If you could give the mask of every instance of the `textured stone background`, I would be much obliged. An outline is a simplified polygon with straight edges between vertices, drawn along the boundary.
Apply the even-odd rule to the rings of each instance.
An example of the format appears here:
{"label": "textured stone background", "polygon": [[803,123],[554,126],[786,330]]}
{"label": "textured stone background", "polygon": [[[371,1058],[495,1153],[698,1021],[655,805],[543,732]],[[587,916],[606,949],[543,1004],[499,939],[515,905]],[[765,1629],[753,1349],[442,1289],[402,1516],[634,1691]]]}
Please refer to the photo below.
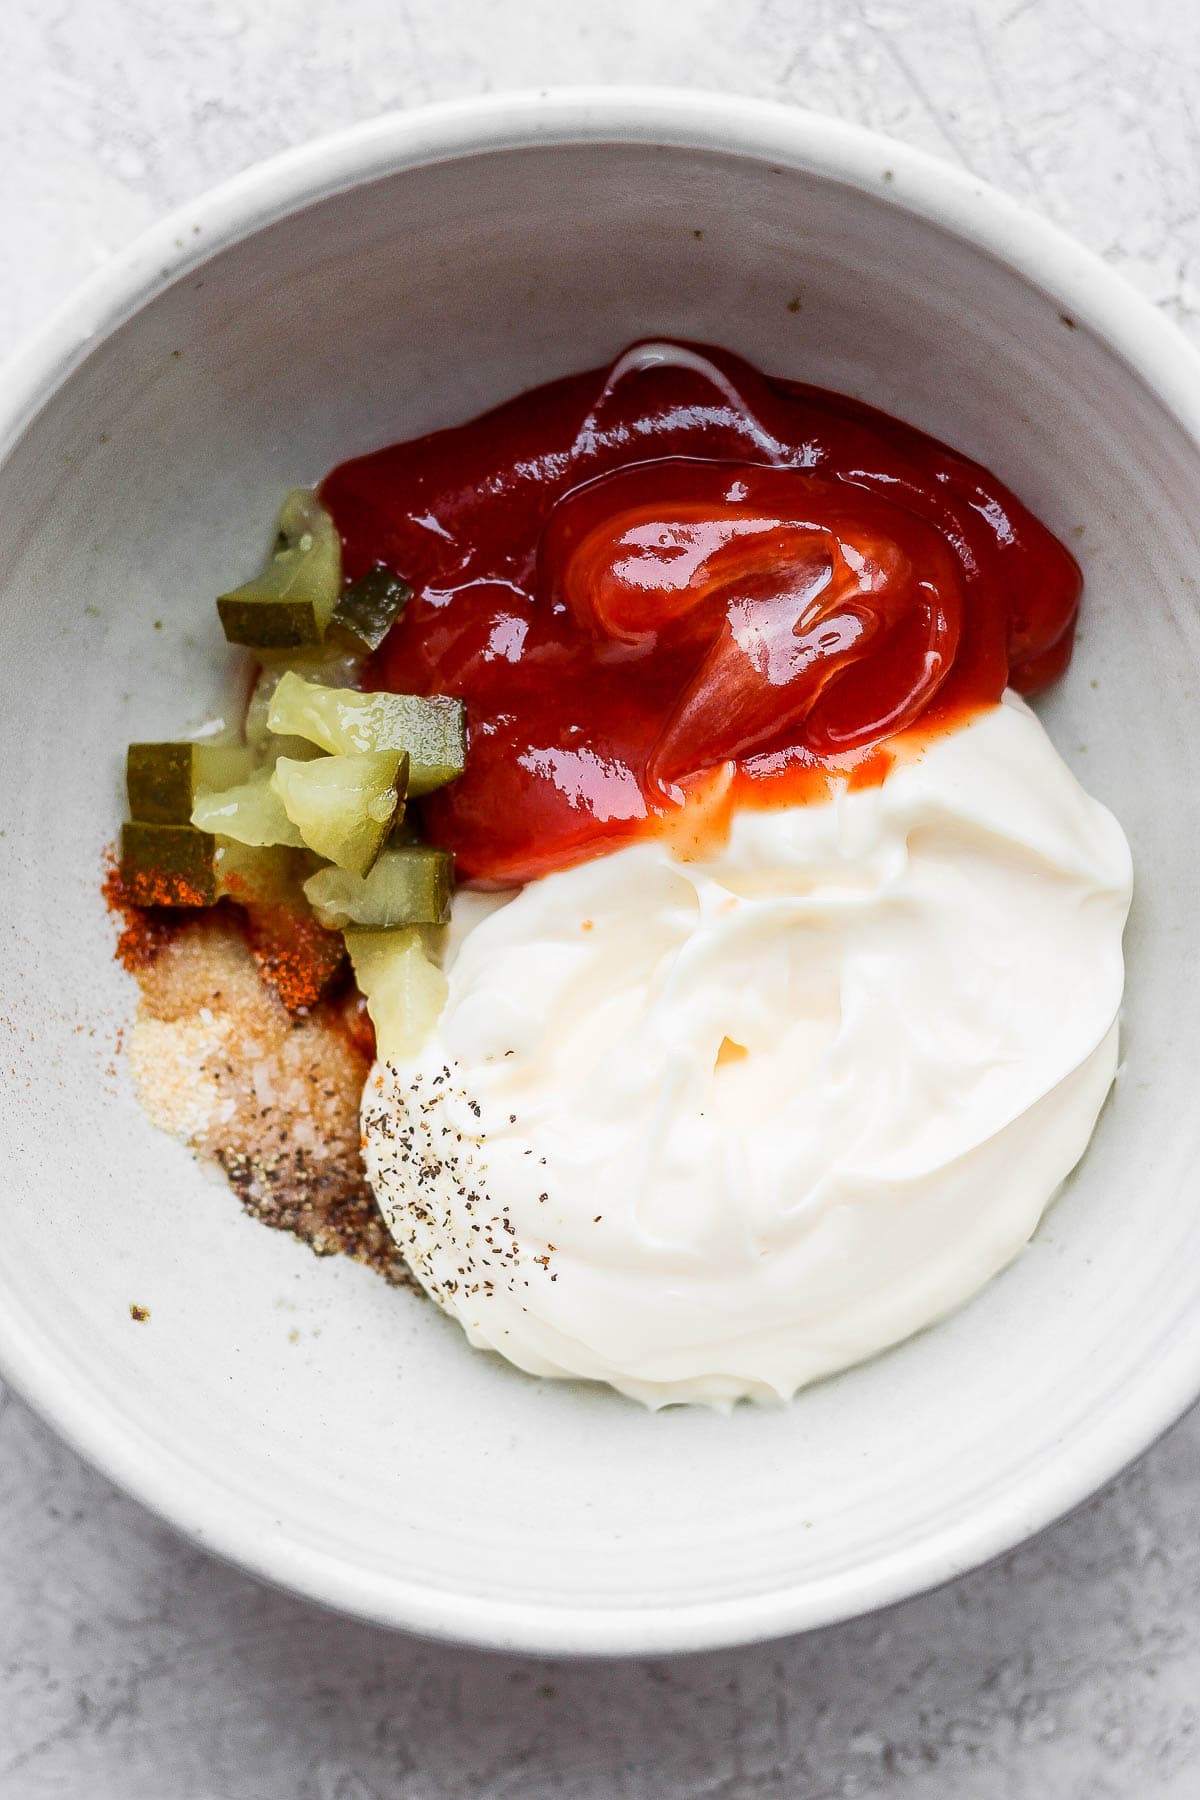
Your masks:
{"label": "textured stone background", "polygon": [[[0,1388],[0,1800],[731,1800],[895,1795],[921,1800],[1193,1800],[1200,1795],[1200,1419],[1193,1416],[1092,1506],[993,1568],[869,1621],[749,1652],[643,1664],[556,1665],[430,1648],[328,1617],[260,1588],[186,1547],[82,1465]],[[741,89],[860,120],[961,163],[1031,203],[1085,240],[1200,339],[1200,9],[1194,0],[507,0],[14,0],[0,0],[0,343],[9,344],[79,279],[159,215],[261,156],[354,119],[447,96],[526,84],[625,79]]]}

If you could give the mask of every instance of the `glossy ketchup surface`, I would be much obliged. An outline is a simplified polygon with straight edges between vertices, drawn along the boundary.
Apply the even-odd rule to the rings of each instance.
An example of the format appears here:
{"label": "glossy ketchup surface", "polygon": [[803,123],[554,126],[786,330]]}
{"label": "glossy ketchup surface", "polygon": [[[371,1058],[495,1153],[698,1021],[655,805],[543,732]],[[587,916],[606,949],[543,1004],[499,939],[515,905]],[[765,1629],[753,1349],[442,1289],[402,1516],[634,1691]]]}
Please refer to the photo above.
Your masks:
{"label": "glossy ketchup surface", "polygon": [[467,772],[421,805],[427,837],[455,852],[460,880],[501,887],[570,865],[654,829],[701,842],[738,805],[783,805],[826,794],[831,770],[859,783],[880,780],[890,765],[889,741],[947,729],[1012,686],[1029,694],[1059,676],[1070,657],[1081,576],[1068,551],[988,472],[901,422],[837,394],[765,378],[730,353],[698,346],[649,342],[629,349],[615,364],[529,392],[477,420],[340,465],[321,489],[343,537],[345,571],[352,579],[381,562],[411,582],[415,594],[367,671],[366,687],[462,696],[468,712]]}

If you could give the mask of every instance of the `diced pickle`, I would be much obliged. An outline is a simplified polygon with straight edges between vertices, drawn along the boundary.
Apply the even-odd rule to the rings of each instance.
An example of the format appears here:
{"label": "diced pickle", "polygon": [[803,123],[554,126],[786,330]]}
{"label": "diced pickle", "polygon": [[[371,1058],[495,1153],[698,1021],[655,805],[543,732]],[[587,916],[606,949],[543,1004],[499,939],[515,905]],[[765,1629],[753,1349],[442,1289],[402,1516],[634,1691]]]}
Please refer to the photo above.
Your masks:
{"label": "diced pickle", "polygon": [[299,737],[279,737],[269,736],[261,753],[259,767],[269,775],[281,758],[286,757],[300,761],[310,761],[325,755],[318,747]]}
{"label": "diced pickle", "polygon": [[262,901],[276,901],[284,894],[296,896],[303,876],[312,869],[310,858],[284,846],[249,846],[232,839],[217,835],[214,862],[218,898],[225,898],[247,905]]}
{"label": "diced pickle", "polygon": [[286,598],[270,599],[264,594],[238,590],[218,597],[217,606],[224,635],[228,642],[262,651],[287,651],[321,642],[322,630],[312,601]]}
{"label": "diced pickle", "polygon": [[379,648],[412,593],[411,587],[380,563],[348,587],[341,595],[332,615],[331,625],[338,634],[361,651],[373,652]]}
{"label": "diced pickle", "polygon": [[214,863],[216,844],[213,835],[188,825],[133,821],[123,825],[119,874],[131,903],[145,907],[201,907],[213,904],[218,897]]}
{"label": "diced pickle", "polygon": [[191,816],[191,823],[202,830],[220,834],[248,846],[303,846],[305,840],[289,816],[280,796],[272,784],[270,769],[260,769],[244,782],[222,791],[202,790],[195,799]]}
{"label": "diced pickle", "polygon": [[329,752],[352,753],[400,749],[406,751],[410,759],[409,794],[414,798],[430,792],[461,774],[465,765],[465,721],[462,701],[443,696],[426,697],[379,692],[366,693],[314,684],[289,670],[277,684],[267,716],[271,731],[305,737]]}
{"label": "diced pickle", "polygon": [[256,680],[248,703],[244,729],[247,742],[258,752],[269,746],[273,749],[277,741],[268,728],[268,715],[274,691],[290,668],[316,684],[337,687],[350,685],[356,678],[362,656],[348,650],[339,651],[289,655],[286,660],[265,659]]}
{"label": "diced pickle", "polygon": [[341,545],[334,522],[313,491],[298,488],[287,495],[280,513],[275,548],[264,569],[250,581],[218,598],[217,607],[227,640],[261,650],[283,650],[319,646],[338,599],[341,585]]}
{"label": "diced pickle", "polygon": [[366,877],[357,877],[340,868],[322,868],[304,883],[304,892],[320,922],[330,927],[361,926],[383,929],[422,924],[441,924],[448,914],[452,880],[452,859],[447,852],[427,847],[387,848]]}
{"label": "diced pickle", "polygon": [[309,762],[280,757],[270,778],[290,820],[312,851],[356,875],[365,876],[375,863],[392,828],[403,811],[408,759],[398,750],[362,754],[325,756]]}
{"label": "diced pickle", "polygon": [[358,985],[364,995],[376,1034],[377,1054],[384,1062],[398,1062],[416,1053],[426,1041],[445,1003],[448,986],[443,972],[427,956],[420,926],[399,930],[347,930],[345,937]]}
{"label": "diced pickle", "polygon": [[203,786],[228,786],[249,774],[253,759],[249,751],[239,746],[186,742],[132,743],[127,750],[126,782],[130,816],[137,821],[165,824],[188,824],[196,791]]}

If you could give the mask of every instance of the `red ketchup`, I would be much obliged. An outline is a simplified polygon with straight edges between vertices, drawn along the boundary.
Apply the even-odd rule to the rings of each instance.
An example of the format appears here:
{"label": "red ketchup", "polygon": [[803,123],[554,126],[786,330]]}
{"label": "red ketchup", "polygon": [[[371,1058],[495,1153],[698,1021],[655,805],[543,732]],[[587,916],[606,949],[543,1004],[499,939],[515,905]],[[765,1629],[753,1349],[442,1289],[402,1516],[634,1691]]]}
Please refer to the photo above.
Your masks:
{"label": "red ketchup", "polygon": [[455,853],[459,879],[488,887],[519,883],[661,830],[698,845],[723,829],[733,806],[783,806],[825,793],[834,770],[858,784],[881,781],[891,763],[888,740],[942,731],[997,700],[1008,683],[1027,695],[1059,677],[1070,658],[1081,577],[1069,552],[988,472],[904,423],[835,393],[764,377],[727,351],[670,342],[634,345],[611,367],[547,384],[471,422],[341,464],[321,488],[343,538],[345,572],[353,579],[381,562],[413,584],[414,595],[367,671],[366,687],[462,696],[468,715],[466,774],[421,804],[426,835]]}

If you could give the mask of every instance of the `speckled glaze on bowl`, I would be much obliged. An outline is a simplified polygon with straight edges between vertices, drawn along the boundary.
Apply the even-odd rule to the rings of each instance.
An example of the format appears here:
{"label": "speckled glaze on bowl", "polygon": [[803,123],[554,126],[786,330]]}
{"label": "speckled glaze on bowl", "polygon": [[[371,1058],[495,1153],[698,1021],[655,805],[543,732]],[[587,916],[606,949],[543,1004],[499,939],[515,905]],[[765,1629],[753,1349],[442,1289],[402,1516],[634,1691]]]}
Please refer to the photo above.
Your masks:
{"label": "speckled glaze on bowl", "polygon": [[[546,1652],[645,1652],[710,1647],[812,1627],[912,1594],[1006,1549],[1089,1494],[1178,1416],[1200,1391],[1200,1113],[1192,1097],[1200,1034],[1195,858],[1200,791],[1190,772],[1198,661],[1200,363],[1170,326],[1094,259],[994,192],[917,154],[830,120],[737,99],[615,89],[474,101],[373,123],[253,170],[148,235],[67,307],[0,382],[0,604],[5,902],[2,912],[4,1228],[0,1275],[0,1368],[81,1453],[196,1540],[278,1584],[363,1617],[444,1637]],[[1068,681],[1041,709],[1062,750],[1130,833],[1140,882],[1130,934],[1125,1066],[1090,1153],[1022,1259],[953,1320],[776,1411],[646,1413],[601,1391],[536,1383],[474,1353],[430,1306],[263,1230],[138,1111],[116,1045],[134,1002],[96,886],[102,851],[118,827],[124,742],[186,730],[228,700],[230,665],[210,599],[253,562],[281,491],[350,454],[466,416],[524,386],[603,360],[646,332],[720,340],[772,371],[846,389],[930,429],[986,462],[1076,548],[1088,580],[1081,641]]]}

